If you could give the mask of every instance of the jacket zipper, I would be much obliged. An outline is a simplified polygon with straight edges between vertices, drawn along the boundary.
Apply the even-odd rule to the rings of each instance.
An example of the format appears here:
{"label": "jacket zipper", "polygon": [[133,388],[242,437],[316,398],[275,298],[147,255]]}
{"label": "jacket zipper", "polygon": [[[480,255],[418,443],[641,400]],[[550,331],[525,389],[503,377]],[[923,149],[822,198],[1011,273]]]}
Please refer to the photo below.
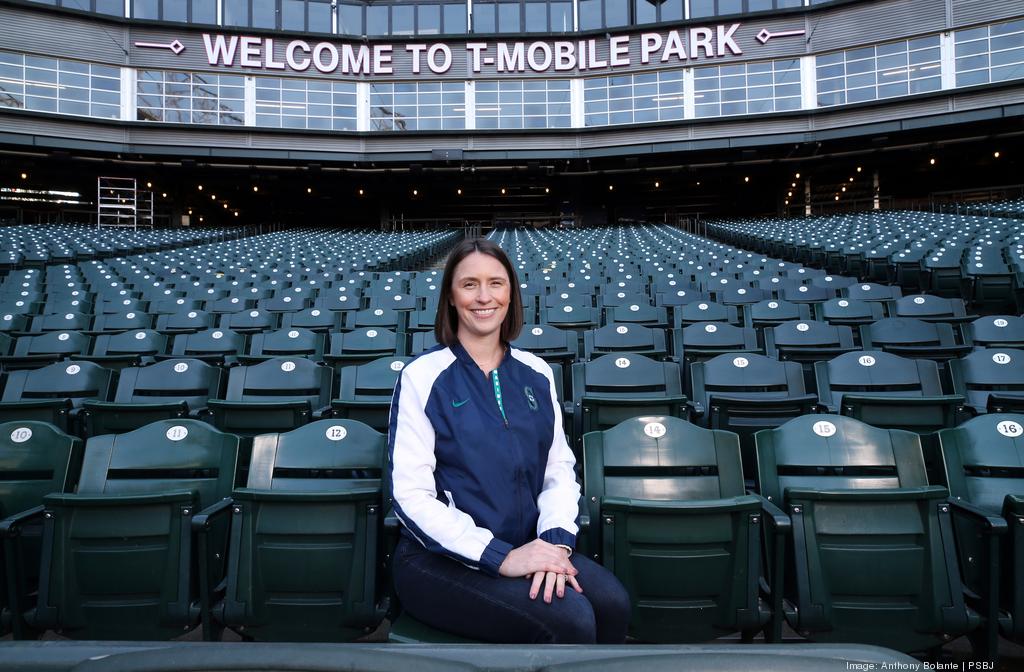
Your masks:
{"label": "jacket zipper", "polygon": [[495,398],[506,428],[511,428],[503,406],[502,395],[498,372],[498,368],[491,371],[491,377]]}

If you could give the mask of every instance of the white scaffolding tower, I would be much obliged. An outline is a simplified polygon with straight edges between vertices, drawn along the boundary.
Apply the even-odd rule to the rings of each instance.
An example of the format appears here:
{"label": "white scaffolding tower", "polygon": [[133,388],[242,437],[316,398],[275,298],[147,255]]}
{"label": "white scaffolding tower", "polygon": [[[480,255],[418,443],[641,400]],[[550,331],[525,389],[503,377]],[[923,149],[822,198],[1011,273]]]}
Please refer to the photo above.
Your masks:
{"label": "white scaffolding tower", "polygon": [[97,228],[109,227],[152,228],[154,223],[154,206],[153,191],[139,190],[136,178],[106,177],[97,177]]}

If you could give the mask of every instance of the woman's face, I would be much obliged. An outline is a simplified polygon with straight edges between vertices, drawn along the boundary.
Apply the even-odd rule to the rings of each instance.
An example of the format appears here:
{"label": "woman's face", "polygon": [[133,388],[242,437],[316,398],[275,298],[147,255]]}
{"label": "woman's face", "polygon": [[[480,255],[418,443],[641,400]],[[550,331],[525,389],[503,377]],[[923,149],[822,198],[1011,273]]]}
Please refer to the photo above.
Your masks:
{"label": "woman's face", "polygon": [[472,337],[484,338],[499,334],[507,312],[510,300],[510,280],[504,267],[495,257],[477,252],[473,252],[464,258],[454,269],[451,291],[451,305],[455,308],[458,318],[458,333],[460,338]]}

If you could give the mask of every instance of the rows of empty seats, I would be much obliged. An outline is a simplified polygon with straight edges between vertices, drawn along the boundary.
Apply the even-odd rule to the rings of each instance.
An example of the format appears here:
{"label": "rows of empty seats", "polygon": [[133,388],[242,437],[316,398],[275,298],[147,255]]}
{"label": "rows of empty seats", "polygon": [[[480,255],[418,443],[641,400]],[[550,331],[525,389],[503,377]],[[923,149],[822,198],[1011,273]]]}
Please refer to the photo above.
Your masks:
{"label": "rows of empty seats", "polygon": [[0,226],[0,271],[32,267],[41,268],[48,264],[65,263],[167,250],[214,241],[238,238],[245,234],[244,228],[158,229],[98,228],[93,225],[75,224]]}
{"label": "rows of empty seats", "polygon": [[913,212],[874,212],[830,217],[812,217],[796,220],[746,220],[711,223],[708,231],[716,237],[748,249],[812,265],[836,274],[844,274],[881,282],[894,282],[913,292],[923,291],[942,296],[959,296],[972,303],[996,310],[1019,310],[1024,251],[1024,219]]}
{"label": "rows of empty seats", "polygon": [[[967,632],[984,655],[995,655],[998,633],[1020,640],[1009,595],[1015,560],[1000,551],[1019,476],[1013,461],[1024,408],[1024,327],[1016,313],[980,316],[978,302],[881,284],[701,238],[664,226],[569,230],[500,230],[490,234],[516,264],[527,323],[515,344],[552,362],[584,478],[581,548],[614,569],[632,593],[634,637],[649,641],[700,641],[733,632],[779,639],[783,621],[811,640],[879,643],[908,651],[928,650]],[[86,439],[82,474],[42,488],[60,492],[34,514],[80,520],[41,530],[64,555],[42,562],[38,595],[26,576],[20,628],[59,628],[78,637],[158,637],[203,623],[210,638],[224,625],[262,639],[343,639],[377,624],[391,601],[378,539],[393,533],[380,464],[363,449],[344,463],[330,434],[383,441],[391,392],[407,359],[432,346],[439,271],[402,271],[441,253],[455,238],[442,232],[407,234],[294,232],[185,250],[10,273],[0,287],[0,306],[14,305],[5,365],[0,442],[34,418]],[[200,492],[160,509],[188,519],[210,504],[191,538],[184,520],[160,529],[174,539],[168,567],[201,566],[198,577],[173,579],[164,569],[162,586],[197,584],[190,596],[165,605],[149,583],[133,600],[101,581],[74,595],[52,588],[46,572],[84,571],[127,554],[122,543],[81,540],[121,503],[87,498],[149,489]],[[175,426],[236,450],[232,466],[154,465],[164,476],[143,473],[158,443],[182,447]],[[258,448],[287,436],[308,447],[309,456],[277,464]],[[440,637],[401,615],[391,632],[398,641]],[[282,568],[304,547],[316,566],[345,568],[286,573]],[[110,464],[110,446],[120,443],[134,457]],[[75,351],[45,351],[34,344],[73,342]],[[135,543],[121,515],[116,538]],[[119,318],[148,320],[144,326],[115,327]],[[175,614],[153,630],[152,612]],[[256,530],[246,515],[269,521]],[[76,330],[57,326],[81,318]],[[125,447],[141,441],[151,452]]]}

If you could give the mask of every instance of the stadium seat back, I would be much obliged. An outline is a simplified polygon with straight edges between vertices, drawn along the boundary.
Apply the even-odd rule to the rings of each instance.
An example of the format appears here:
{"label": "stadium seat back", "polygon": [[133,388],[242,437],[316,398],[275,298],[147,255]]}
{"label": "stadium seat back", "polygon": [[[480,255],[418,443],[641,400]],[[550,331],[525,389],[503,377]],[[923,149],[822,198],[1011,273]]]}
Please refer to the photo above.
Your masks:
{"label": "stadium seat back", "polygon": [[382,515],[382,469],[386,447],[385,436],[354,420],[335,419],[319,421],[286,433],[258,435],[254,440],[247,487],[233,491],[230,560],[224,602],[217,611],[225,624],[254,638],[284,641],[348,641],[364,634],[378,624],[384,615],[378,607],[378,553]]}
{"label": "stadium seat back", "polygon": [[92,437],[86,445],[77,493],[46,496],[47,519],[38,605],[28,614],[29,623],[38,628],[58,629],[68,637],[91,639],[165,639],[177,636],[198,623],[198,609],[190,522],[199,511],[231,493],[239,446],[239,437],[221,433],[206,423],[186,419],[160,421],[126,434]]}

